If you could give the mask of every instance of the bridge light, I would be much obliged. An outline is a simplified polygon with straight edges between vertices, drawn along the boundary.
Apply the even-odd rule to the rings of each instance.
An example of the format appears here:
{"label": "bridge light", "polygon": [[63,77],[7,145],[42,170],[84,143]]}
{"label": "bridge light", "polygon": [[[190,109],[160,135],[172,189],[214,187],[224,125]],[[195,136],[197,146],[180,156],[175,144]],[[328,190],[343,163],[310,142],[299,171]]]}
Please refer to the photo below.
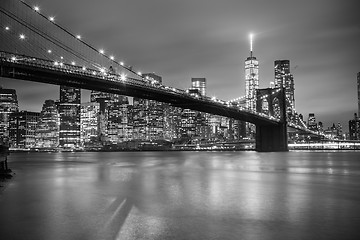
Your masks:
{"label": "bridge light", "polygon": [[16,57],[14,56],[12,56],[11,59],[12,61],[16,61]]}
{"label": "bridge light", "polygon": [[5,29],[7,31],[11,30],[10,29],[10,27],[6,26]]}
{"label": "bridge light", "polygon": [[51,16],[50,15],[49,20],[52,22],[54,22],[55,18]]}
{"label": "bridge light", "polygon": [[72,61],[71,64],[74,65],[76,64],[75,61]]}
{"label": "bridge light", "polygon": [[141,76],[142,76],[142,73],[141,72],[137,72],[138,75]]}
{"label": "bridge light", "polygon": [[114,60],[114,56],[110,56],[110,59],[113,60]]}
{"label": "bridge light", "polygon": [[76,35],[76,38],[80,40],[81,39],[81,35]]}
{"label": "bridge light", "polygon": [[126,74],[122,73],[120,76],[120,80],[125,81],[127,76]]}
{"label": "bridge light", "polygon": [[52,50],[51,51],[50,49],[46,51],[50,54],[52,53]]}
{"label": "bridge light", "polygon": [[124,63],[122,62],[119,63],[121,64],[119,65],[124,66]]}
{"label": "bridge light", "polygon": [[20,34],[19,37],[22,41],[23,40],[25,39],[25,35],[24,34]]}
{"label": "bridge light", "polygon": [[84,65],[82,68],[83,71],[86,71],[86,67]]}
{"label": "bridge light", "polygon": [[105,53],[103,49],[100,49],[99,52],[100,54],[104,54]]}
{"label": "bridge light", "polygon": [[63,60],[63,57],[62,56],[59,58]]}
{"label": "bridge light", "polygon": [[41,11],[39,10],[41,9],[37,6],[34,6],[33,9],[37,12]]}
{"label": "bridge light", "polygon": [[100,72],[105,73],[105,68],[101,68],[100,71]]}
{"label": "bridge light", "polygon": [[56,60],[54,63],[55,66],[59,65],[59,64]]}
{"label": "bridge light", "polygon": [[58,65],[63,66],[63,63],[62,62]]}

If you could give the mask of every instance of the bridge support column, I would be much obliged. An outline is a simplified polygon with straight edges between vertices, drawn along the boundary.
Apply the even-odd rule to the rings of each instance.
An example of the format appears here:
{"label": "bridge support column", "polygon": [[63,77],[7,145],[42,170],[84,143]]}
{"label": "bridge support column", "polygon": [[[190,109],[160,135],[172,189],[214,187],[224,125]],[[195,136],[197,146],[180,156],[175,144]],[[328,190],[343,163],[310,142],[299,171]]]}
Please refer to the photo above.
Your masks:
{"label": "bridge support column", "polygon": [[277,125],[257,125],[256,128],[256,151],[261,152],[273,152],[288,151],[287,132],[287,128],[285,123]]}

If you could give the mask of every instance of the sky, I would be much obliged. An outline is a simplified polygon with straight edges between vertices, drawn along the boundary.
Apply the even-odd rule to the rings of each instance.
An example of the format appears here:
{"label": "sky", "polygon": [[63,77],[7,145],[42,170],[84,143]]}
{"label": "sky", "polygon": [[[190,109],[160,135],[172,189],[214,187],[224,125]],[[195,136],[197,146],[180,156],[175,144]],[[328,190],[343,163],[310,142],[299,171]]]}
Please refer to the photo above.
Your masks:
{"label": "sky", "polygon": [[[241,0],[105,0],[101,1],[89,0],[26,0],[28,4],[39,6],[43,14],[55,16],[56,22],[74,33],[80,33],[85,41],[96,47],[103,48],[142,72],[153,72],[161,76],[165,85],[172,86],[183,89],[189,88],[191,77],[205,77],[207,81],[207,95],[229,100],[245,95],[244,62],[250,52],[249,34],[253,33],[253,54],[259,60],[260,88],[269,87],[269,83],[274,80],[274,60],[289,59],[295,84],[295,107],[298,113],[302,113],[306,120],[309,113],[315,113],[317,121],[322,121],[326,127],[339,121],[348,132],[348,122],[357,110],[357,74],[360,70],[360,18],[355,0]],[[16,89],[21,110],[40,111],[45,99],[59,99],[59,87],[16,80],[0,79],[0,83],[3,87]],[[89,91],[82,91],[82,102],[89,101]]]}

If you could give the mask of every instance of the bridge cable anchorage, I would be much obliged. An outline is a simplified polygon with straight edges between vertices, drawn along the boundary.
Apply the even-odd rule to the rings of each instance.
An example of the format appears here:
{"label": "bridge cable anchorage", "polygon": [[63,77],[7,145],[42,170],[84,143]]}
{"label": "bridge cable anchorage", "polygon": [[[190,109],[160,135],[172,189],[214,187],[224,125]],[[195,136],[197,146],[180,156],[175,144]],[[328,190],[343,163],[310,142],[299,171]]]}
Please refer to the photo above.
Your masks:
{"label": "bridge cable anchorage", "polygon": [[[35,7],[30,6],[29,4],[22,0],[19,1],[29,8],[33,10],[35,10],[35,12],[45,19],[50,21],[50,22],[69,35],[78,40],[83,44],[91,49],[96,52],[99,53],[99,50],[94,47],[88,43],[83,40],[82,40],[80,35],[76,35],[72,33],[68,30],[60,25],[54,21],[49,20],[49,18],[47,17],[39,11],[40,10],[38,6],[36,6],[38,10],[37,10],[36,12]],[[136,75],[137,75],[143,79],[144,78],[141,74],[141,72],[137,72],[133,70],[132,71],[132,67],[128,67],[123,64],[121,64],[108,56],[104,54],[102,54],[103,56],[117,65],[131,72]]]}

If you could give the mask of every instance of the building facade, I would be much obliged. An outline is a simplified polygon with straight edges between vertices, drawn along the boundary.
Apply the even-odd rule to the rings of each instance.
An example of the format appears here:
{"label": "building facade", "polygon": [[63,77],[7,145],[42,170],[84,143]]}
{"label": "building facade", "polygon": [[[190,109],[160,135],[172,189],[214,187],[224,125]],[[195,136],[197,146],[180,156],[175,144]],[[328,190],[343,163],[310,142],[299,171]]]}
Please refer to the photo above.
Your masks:
{"label": "building facade", "polygon": [[36,147],[36,132],[38,121],[41,113],[26,111],[21,111],[19,112],[11,113],[9,121],[9,144],[11,148],[22,149],[30,149]]}
{"label": "building facade", "polygon": [[60,117],[55,101],[51,100],[46,100],[42,107],[42,111],[40,113],[39,119],[36,130],[36,142],[35,147],[41,149],[54,149],[58,147],[59,143],[59,135],[60,121]]}
{"label": "building facade", "polygon": [[5,89],[0,86],[0,143],[7,143],[9,139],[9,118],[11,113],[14,113],[19,111],[18,102],[16,92],[14,89]]}
{"label": "building facade", "polygon": [[79,89],[66,86],[60,86],[60,100],[58,105],[58,109],[60,116],[60,122],[59,143],[60,147],[64,149],[76,149],[80,147],[80,114],[81,94],[81,90]]}
{"label": "building facade", "polygon": [[90,102],[86,103],[82,103],[81,105],[80,128],[80,133],[81,145],[85,147],[89,146],[96,145],[100,142],[99,139],[99,122],[100,104],[97,102]]}

